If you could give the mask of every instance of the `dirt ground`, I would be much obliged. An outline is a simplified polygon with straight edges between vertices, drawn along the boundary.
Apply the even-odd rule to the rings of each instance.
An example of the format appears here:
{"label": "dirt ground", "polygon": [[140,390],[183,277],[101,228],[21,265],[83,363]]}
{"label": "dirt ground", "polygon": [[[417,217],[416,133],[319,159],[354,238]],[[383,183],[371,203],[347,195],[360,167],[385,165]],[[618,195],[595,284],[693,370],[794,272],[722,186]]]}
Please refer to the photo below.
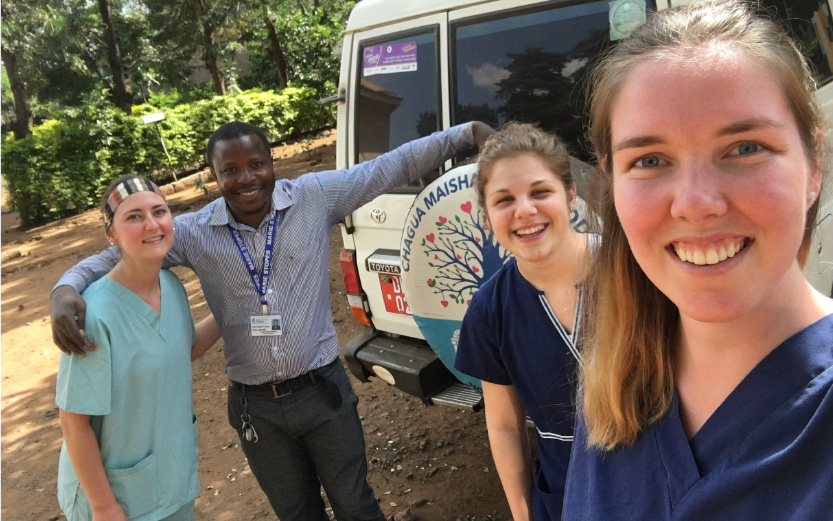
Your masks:
{"label": "dirt ground", "polygon": [[[0,516],[5,521],[64,520],[56,499],[57,468],[61,437],[54,397],[59,352],[51,340],[48,293],[61,274],[78,261],[106,247],[98,211],[89,212],[29,230],[21,230],[15,213],[2,214],[0,289],[2,304],[2,357],[0,361]],[[484,415],[437,406],[430,407],[376,379],[364,384],[353,379],[365,431],[370,482],[387,517],[396,521],[478,521],[511,519],[489,451]],[[202,489],[196,500],[197,520],[241,520],[276,519],[250,471],[234,430],[227,424],[225,367],[221,342],[193,365],[193,388],[200,433],[200,480]],[[308,171],[335,168],[335,132],[327,132],[309,145],[291,145],[273,149],[277,176],[291,178]],[[333,317],[342,347],[359,331],[347,305],[337,259],[342,240],[337,227],[333,229],[330,249],[330,275]],[[197,210],[208,200],[191,186],[182,186],[168,198],[175,213]],[[197,279],[188,269],[176,271],[187,287],[195,320],[208,313]]]}

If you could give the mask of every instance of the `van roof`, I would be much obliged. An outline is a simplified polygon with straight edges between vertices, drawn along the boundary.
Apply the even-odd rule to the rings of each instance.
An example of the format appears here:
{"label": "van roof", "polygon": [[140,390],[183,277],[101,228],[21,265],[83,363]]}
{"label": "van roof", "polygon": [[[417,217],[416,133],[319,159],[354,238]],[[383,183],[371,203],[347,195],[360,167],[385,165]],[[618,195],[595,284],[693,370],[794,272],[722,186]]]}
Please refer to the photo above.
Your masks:
{"label": "van roof", "polygon": [[425,0],[404,2],[400,0],[361,0],[355,6],[348,20],[346,31],[352,32],[417,17],[470,5],[486,3],[491,0]]}

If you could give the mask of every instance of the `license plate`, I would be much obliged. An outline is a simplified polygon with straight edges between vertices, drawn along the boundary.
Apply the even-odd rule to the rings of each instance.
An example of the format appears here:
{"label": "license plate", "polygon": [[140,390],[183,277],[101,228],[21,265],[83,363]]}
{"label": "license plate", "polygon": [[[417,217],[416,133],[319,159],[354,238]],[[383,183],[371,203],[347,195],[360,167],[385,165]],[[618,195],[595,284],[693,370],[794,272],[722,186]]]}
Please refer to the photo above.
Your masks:
{"label": "license plate", "polygon": [[401,287],[401,280],[399,275],[387,274],[379,274],[380,284],[386,311],[390,313],[411,316],[411,311]]}

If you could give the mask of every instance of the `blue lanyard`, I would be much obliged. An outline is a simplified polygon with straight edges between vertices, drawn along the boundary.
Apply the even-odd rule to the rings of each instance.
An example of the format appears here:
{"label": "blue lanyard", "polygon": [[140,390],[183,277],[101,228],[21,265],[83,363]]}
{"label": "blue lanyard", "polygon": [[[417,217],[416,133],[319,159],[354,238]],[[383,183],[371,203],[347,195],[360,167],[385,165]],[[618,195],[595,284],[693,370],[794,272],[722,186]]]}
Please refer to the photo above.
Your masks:
{"label": "blue lanyard", "polygon": [[267,303],[265,297],[272,264],[272,257],[274,242],[274,233],[278,216],[276,211],[267,228],[267,236],[263,264],[263,271],[259,274],[252,260],[251,255],[243,240],[238,230],[234,229],[230,224],[227,224],[238,250],[251,277],[253,283],[258,293],[262,298],[262,304],[265,314]]}

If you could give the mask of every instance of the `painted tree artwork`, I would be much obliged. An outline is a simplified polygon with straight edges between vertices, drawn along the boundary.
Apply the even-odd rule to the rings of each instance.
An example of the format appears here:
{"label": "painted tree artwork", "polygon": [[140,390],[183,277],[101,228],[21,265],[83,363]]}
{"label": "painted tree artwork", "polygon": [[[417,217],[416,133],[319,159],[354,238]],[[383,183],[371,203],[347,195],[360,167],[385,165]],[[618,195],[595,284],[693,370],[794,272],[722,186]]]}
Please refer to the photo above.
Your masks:
{"label": "painted tree artwork", "polygon": [[479,286],[494,274],[510,256],[509,252],[502,248],[494,239],[493,232],[486,226],[482,211],[469,201],[460,205],[461,213],[450,216],[439,216],[435,223],[436,231],[425,235],[422,241],[425,255],[429,257],[429,264],[435,271],[435,276],[426,280],[426,284],[439,296],[441,306],[448,307],[452,302],[458,305],[468,305]]}

